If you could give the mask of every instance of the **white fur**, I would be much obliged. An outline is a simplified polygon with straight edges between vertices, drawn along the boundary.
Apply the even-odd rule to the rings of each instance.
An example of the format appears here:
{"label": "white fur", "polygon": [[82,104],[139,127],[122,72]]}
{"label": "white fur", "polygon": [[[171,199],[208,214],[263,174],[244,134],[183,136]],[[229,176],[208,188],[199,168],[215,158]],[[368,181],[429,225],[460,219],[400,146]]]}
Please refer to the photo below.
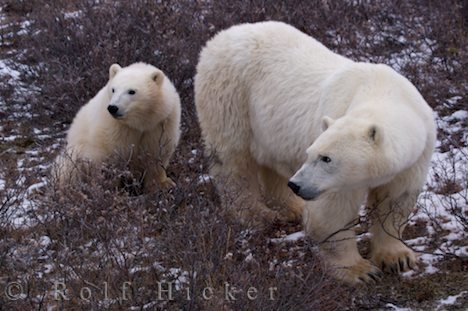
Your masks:
{"label": "white fur", "polygon": [[[239,191],[246,200],[234,200],[234,206],[250,209],[251,213],[243,213],[240,217],[257,217],[269,220],[274,217],[262,201],[264,197],[274,196],[296,212],[300,209],[298,201],[291,199],[291,192],[286,187],[288,179],[300,187],[299,195],[307,199],[304,222],[307,231],[314,239],[332,241],[334,252],[324,245],[323,249],[337,270],[342,264],[350,269],[337,271],[337,276],[349,282],[357,282],[361,279],[367,280],[377,269],[359,256],[351,230],[344,230],[334,235],[335,231],[344,228],[358,216],[358,209],[368,193],[368,204],[374,207],[373,246],[373,262],[386,268],[404,259],[403,271],[414,264],[415,257],[399,240],[406,220],[424,183],[434,145],[436,134],[432,111],[412,84],[388,66],[380,64],[357,63],[334,53],[317,41],[289,25],[277,21],[235,26],[216,35],[201,52],[195,80],[195,101],[207,153],[215,157],[212,172],[221,190]],[[321,160],[325,155],[332,161],[328,163]]]}
{"label": "white fur", "polygon": [[[73,166],[71,162],[81,159],[89,160],[94,163],[100,163],[112,155],[117,153],[124,158],[135,160],[139,157],[149,155],[154,162],[150,167],[137,167],[146,171],[145,187],[151,189],[157,185],[170,186],[174,183],[166,176],[165,169],[178,143],[180,135],[180,100],[176,90],[170,81],[162,71],[151,65],[143,63],[136,63],[124,68],[116,64],[112,65],[109,70],[109,82],[99,91],[97,95],[81,108],[74,119],[67,136],[66,154],[59,157],[58,162],[61,184],[68,177]],[[108,110],[109,104],[118,107],[118,118],[113,117]],[[131,89],[135,94],[128,94]]]}

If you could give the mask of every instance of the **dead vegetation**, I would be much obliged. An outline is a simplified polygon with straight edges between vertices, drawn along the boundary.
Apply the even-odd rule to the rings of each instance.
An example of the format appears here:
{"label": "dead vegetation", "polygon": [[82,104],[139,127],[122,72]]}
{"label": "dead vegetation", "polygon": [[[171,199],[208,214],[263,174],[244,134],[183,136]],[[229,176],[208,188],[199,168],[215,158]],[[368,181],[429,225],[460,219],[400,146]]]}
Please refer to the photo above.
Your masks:
{"label": "dead vegetation", "polygon": [[[391,309],[389,304],[420,309],[434,309],[437,300],[468,291],[464,278],[468,268],[467,260],[453,253],[438,264],[439,273],[408,278],[386,276],[381,284],[363,290],[344,287],[324,275],[312,241],[302,240],[278,243],[271,240],[301,230],[300,226],[276,226],[261,232],[245,230],[226,216],[210,181],[206,179],[207,165],[203,155],[193,102],[193,79],[199,51],[208,38],[220,30],[237,23],[270,20],[285,21],[313,36],[334,50],[356,60],[388,63],[409,78],[441,117],[466,109],[465,93],[467,89],[466,8],[461,1],[346,1],[190,1],[120,1],[59,0],[7,1],[1,5],[7,27],[0,28],[0,53],[19,73],[19,79],[2,75],[0,116],[2,137],[14,137],[0,140],[1,189],[0,196],[0,307],[7,309],[45,309],[51,306],[70,309],[269,310]],[[60,191],[49,177],[50,164],[60,149],[64,133],[77,110],[105,84],[109,65],[115,62],[126,65],[136,61],[150,62],[165,71],[180,92],[183,108],[181,141],[167,173],[178,185],[173,191],[135,196],[124,189],[114,189],[111,176],[120,176],[126,169],[118,166],[93,173],[88,183]],[[420,208],[439,207],[456,216],[466,231],[466,204],[451,200],[449,195],[468,188],[467,179],[440,174],[433,190],[442,202],[420,201]],[[435,252],[444,241],[445,229],[437,224],[444,220],[427,218],[409,225],[405,238],[412,239],[429,234],[426,226],[437,227],[428,249]],[[465,147],[466,120],[457,128],[441,126],[439,151],[443,152]],[[448,308],[455,309],[468,305],[466,295]],[[173,287],[173,301],[164,290],[170,281]],[[366,255],[368,241],[364,236],[359,245]],[[249,299],[248,292],[251,287],[257,289],[256,299]],[[64,296],[55,296],[67,287]]]}

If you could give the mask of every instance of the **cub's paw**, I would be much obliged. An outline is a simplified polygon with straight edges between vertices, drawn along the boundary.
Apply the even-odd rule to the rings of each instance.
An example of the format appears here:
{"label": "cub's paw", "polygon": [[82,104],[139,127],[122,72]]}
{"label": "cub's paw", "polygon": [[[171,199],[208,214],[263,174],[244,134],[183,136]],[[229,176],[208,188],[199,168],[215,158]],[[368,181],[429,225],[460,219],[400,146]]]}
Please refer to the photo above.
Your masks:
{"label": "cub's paw", "polygon": [[175,187],[176,185],[176,184],[171,178],[167,177],[165,180],[161,181],[161,187],[164,189],[170,189]]}
{"label": "cub's paw", "polygon": [[159,182],[155,180],[147,184],[145,184],[145,192],[151,193],[163,190],[168,190],[175,187],[176,185],[174,181],[168,177],[167,178]]}
{"label": "cub's paw", "polygon": [[369,261],[361,258],[358,262],[352,265],[348,266],[336,264],[332,265],[333,273],[332,271],[334,277],[350,285],[367,284],[372,283],[376,283],[380,281],[383,275],[380,269],[374,265]]}
{"label": "cub's paw", "polygon": [[385,272],[388,272],[396,274],[407,271],[417,269],[417,258],[414,252],[402,243],[399,241],[396,242],[389,245],[382,245],[382,247],[376,247],[372,252],[371,261]]}

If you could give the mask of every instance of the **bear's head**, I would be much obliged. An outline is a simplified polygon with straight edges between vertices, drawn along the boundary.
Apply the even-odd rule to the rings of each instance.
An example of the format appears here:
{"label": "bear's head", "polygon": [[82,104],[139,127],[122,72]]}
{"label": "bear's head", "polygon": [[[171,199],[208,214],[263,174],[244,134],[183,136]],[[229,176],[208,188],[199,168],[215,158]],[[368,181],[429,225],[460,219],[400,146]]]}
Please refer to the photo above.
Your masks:
{"label": "bear's head", "polygon": [[145,131],[150,130],[157,126],[162,120],[166,119],[172,110],[163,99],[163,84],[165,77],[164,73],[156,67],[143,63],[136,63],[124,68],[117,64],[111,65],[109,69],[109,81],[107,85],[107,93],[109,97],[108,105],[106,108],[109,114],[118,121],[134,129]]}
{"label": "bear's head", "polygon": [[366,120],[345,116],[336,120],[324,116],[322,123],[323,132],[307,150],[307,160],[289,181],[288,186],[299,196],[306,200],[314,200],[323,193],[350,190],[354,188],[370,187],[378,173],[380,164],[383,157],[380,149],[383,137],[382,129]]}

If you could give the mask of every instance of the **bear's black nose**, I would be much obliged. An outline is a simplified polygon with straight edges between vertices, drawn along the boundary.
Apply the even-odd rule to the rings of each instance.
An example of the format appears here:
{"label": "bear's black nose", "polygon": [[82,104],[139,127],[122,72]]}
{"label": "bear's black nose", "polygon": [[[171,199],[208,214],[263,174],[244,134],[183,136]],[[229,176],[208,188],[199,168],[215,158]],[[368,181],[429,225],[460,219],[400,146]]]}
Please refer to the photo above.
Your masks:
{"label": "bear's black nose", "polygon": [[110,114],[115,115],[118,111],[119,108],[117,106],[113,105],[109,105],[107,108],[107,110],[108,110]]}
{"label": "bear's black nose", "polygon": [[289,181],[288,183],[288,187],[296,194],[298,194],[299,191],[301,187],[293,182]]}

